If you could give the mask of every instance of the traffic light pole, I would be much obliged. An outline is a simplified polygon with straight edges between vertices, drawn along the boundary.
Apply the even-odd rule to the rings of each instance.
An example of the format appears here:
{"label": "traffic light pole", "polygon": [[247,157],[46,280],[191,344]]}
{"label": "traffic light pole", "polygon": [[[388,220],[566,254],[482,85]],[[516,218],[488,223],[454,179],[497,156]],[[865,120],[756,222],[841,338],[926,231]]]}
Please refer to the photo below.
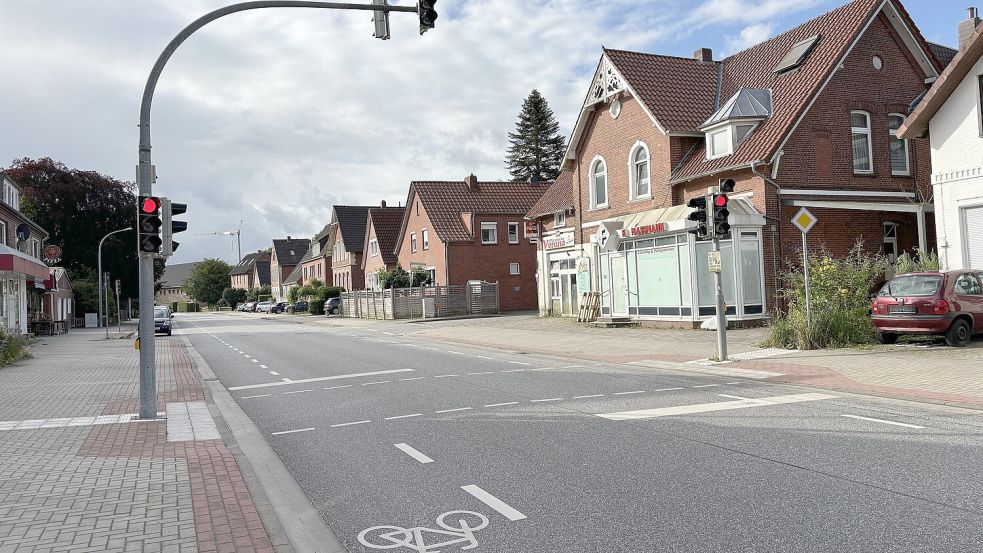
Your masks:
{"label": "traffic light pole", "polygon": [[[726,334],[727,330],[726,309],[722,284],[722,276],[721,272],[713,273],[715,292],[716,314],[717,339],[718,353],[718,361],[726,361],[728,356],[727,347],[727,339]],[[720,253],[720,244],[719,237],[714,235],[712,241],[712,251]]]}
{"label": "traffic light pole", "polygon": [[[264,8],[308,8],[418,13],[417,6],[399,6],[291,0],[261,0],[230,5],[213,11],[195,20],[174,37],[158,57],[148,77],[142,97],[140,110],[138,156],[138,190],[140,195],[148,196],[152,194],[152,175],[150,117],[153,96],[157,83],[166,63],[181,44],[196,31],[212,21],[233,13]],[[140,340],[139,365],[140,385],[140,404],[139,415],[141,419],[157,419],[155,351],[153,313],[154,297],[153,254],[139,252],[139,328],[138,333]]]}

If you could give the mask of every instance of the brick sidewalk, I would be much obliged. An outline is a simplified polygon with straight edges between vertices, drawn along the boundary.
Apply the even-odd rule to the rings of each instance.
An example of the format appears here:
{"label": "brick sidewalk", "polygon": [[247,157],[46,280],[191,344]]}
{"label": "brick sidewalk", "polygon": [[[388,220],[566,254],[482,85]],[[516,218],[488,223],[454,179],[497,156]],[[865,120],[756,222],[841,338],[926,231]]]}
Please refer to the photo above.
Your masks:
{"label": "brick sidewalk", "polygon": [[[0,370],[0,553],[128,551],[158,552],[271,552],[275,550],[232,453],[222,440],[169,441],[165,421],[118,422],[138,410],[137,354],[130,340],[102,340],[99,332],[81,331],[45,339],[33,349],[34,358]],[[201,382],[179,337],[157,340],[158,410],[163,412],[167,404],[206,401]],[[277,551],[290,551],[288,546],[277,546]]]}

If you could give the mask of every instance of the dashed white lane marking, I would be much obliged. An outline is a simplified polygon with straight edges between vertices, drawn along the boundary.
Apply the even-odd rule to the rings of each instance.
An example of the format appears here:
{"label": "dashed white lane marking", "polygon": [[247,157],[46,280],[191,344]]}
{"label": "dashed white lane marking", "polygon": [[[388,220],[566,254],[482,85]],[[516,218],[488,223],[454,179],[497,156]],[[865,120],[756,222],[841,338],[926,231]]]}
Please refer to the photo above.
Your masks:
{"label": "dashed white lane marking", "polygon": [[353,422],[330,425],[330,427],[334,428],[341,427],[371,423],[371,420],[363,420],[361,421],[357,421]]}
{"label": "dashed white lane marking", "polygon": [[384,330],[383,334],[391,336],[395,336],[395,334],[391,332],[385,331]]}
{"label": "dashed white lane marking", "polygon": [[274,376],[279,376],[279,373],[275,371],[270,371],[270,374]]}
{"label": "dashed white lane marking", "polygon": [[519,404],[517,403],[519,402],[504,402],[502,403],[487,404],[483,406],[487,408],[502,406],[515,405]]}
{"label": "dashed white lane marking", "polygon": [[521,372],[527,371],[530,369],[512,369],[508,370],[503,370],[499,372],[504,373]]}
{"label": "dashed white lane marking", "polygon": [[719,397],[723,397],[732,399],[743,400],[749,399],[749,398],[738,396],[726,394],[718,394]]}
{"label": "dashed white lane marking", "polygon": [[860,416],[847,414],[844,414],[840,416],[849,418],[874,422],[885,424],[917,429],[924,429],[924,426],[915,425],[911,424],[874,418]]}
{"label": "dashed white lane marking", "polygon": [[248,399],[264,397],[269,397],[273,394],[262,394],[264,395],[260,395],[244,396],[239,399]]}
{"label": "dashed white lane marking", "polygon": [[473,408],[471,407],[464,407],[460,408],[448,409],[442,410],[438,410],[434,412],[436,413],[446,413],[464,411],[469,410],[473,410]]}
{"label": "dashed white lane marking", "polygon": [[829,399],[834,399],[838,396],[816,393],[798,394],[752,399],[718,402],[641,410],[597,414],[596,416],[612,420],[634,420],[676,415],[693,414],[756,407],[786,404]]}
{"label": "dashed white lane marking", "polygon": [[425,348],[426,349],[434,351],[442,351],[437,348],[428,346],[424,346]]}
{"label": "dashed white lane marking", "polygon": [[258,363],[258,360],[254,358],[255,359],[252,359],[250,360],[254,363]]}
{"label": "dashed white lane marking", "polygon": [[309,383],[341,379],[355,378],[369,376],[407,372],[415,372],[415,369],[398,369],[377,371],[358,373],[337,375],[333,376],[294,380],[285,379],[285,382],[278,382],[258,384],[234,387],[229,388],[230,391],[245,389],[250,389],[279,386],[284,385]]}
{"label": "dashed white lane marking", "polygon": [[251,356],[246,354],[243,354],[243,356],[247,358],[251,358]]}
{"label": "dashed white lane marking", "polygon": [[652,392],[673,391],[686,389],[682,387],[670,387],[668,388],[664,388],[652,390]]}
{"label": "dashed white lane marking", "polygon": [[268,369],[270,367],[266,366],[268,365],[260,364],[260,367],[264,369]]}
{"label": "dashed white lane marking", "polygon": [[398,449],[405,453],[422,464],[433,463],[433,459],[405,443],[393,444]]}
{"label": "dashed white lane marking", "polygon": [[704,388],[715,387],[720,386],[717,384],[710,384],[706,385],[697,385],[691,387],[693,388]]}
{"label": "dashed white lane marking", "polygon": [[413,378],[408,378],[400,379],[400,381],[406,381],[421,380],[427,378],[425,377],[411,377]]}
{"label": "dashed white lane marking", "polygon": [[530,364],[530,363],[515,361],[507,361],[507,363],[521,365],[529,366]]}
{"label": "dashed white lane marking", "polygon": [[479,355],[475,355],[476,359],[477,358],[488,360],[495,360],[495,358],[493,357]]}
{"label": "dashed white lane marking", "polygon": [[537,399],[531,400],[529,401],[533,403],[540,402],[549,402],[560,401],[564,399],[562,398],[549,398],[545,399]]}
{"label": "dashed white lane marking", "polygon": [[312,389],[307,389],[305,390],[301,390],[293,391],[283,392],[284,395],[295,394],[311,392],[314,390]]}
{"label": "dashed white lane marking", "polygon": [[476,485],[467,485],[462,487],[462,489],[473,496],[511,521],[517,521],[527,518],[525,515],[501,500]]}
{"label": "dashed white lane marking", "polygon": [[291,434],[295,433],[311,431],[315,430],[314,426],[309,428],[306,428],[294,430],[282,431],[274,432],[271,434],[275,436],[280,435]]}
{"label": "dashed white lane marking", "polygon": [[636,390],[638,391],[618,392],[611,394],[614,395],[624,395],[637,394],[644,393],[647,391],[643,390]]}
{"label": "dashed white lane marking", "polygon": [[462,352],[447,350],[444,351],[447,353],[458,355],[464,355]]}
{"label": "dashed white lane marking", "polygon": [[383,381],[376,381],[365,383],[362,384],[362,386],[376,385],[378,384],[389,383],[392,381],[390,380],[387,380]]}
{"label": "dashed white lane marking", "polygon": [[330,390],[334,389],[349,388],[353,386],[351,385],[338,385],[340,386],[325,387],[324,390]]}
{"label": "dashed white lane marking", "polygon": [[396,420],[408,418],[418,417],[424,415],[421,413],[415,413],[417,414],[412,414],[396,416],[388,417],[384,417],[384,420]]}
{"label": "dashed white lane marking", "polygon": [[443,375],[436,375],[432,378],[437,378],[456,377],[460,375],[456,374],[445,374]]}
{"label": "dashed white lane marking", "polygon": [[495,371],[485,371],[481,372],[477,372],[467,373],[468,376],[473,375],[477,375],[494,374]]}
{"label": "dashed white lane marking", "polygon": [[582,399],[589,398],[604,397],[604,394],[593,394],[591,395],[574,396],[570,399]]}

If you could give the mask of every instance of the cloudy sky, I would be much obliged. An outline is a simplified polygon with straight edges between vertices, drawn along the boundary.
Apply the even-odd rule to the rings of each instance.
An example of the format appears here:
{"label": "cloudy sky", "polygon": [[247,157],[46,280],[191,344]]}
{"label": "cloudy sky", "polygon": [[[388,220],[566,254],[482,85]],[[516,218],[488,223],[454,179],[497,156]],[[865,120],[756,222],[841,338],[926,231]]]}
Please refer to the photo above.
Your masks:
{"label": "cloudy sky", "polygon": [[[564,133],[570,132],[603,46],[685,56],[700,47],[712,47],[717,58],[766,39],[837,6],[846,0],[439,0],[437,29],[419,37],[415,14],[392,13],[392,41],[373,39],[370,13],[304,9],[269,9],[231,15],[206,26],[180,48],[164,70],[152,111],[153,157],[158,176],[155,192],[189,204],[189,228],[173,263],[210,257],[237,258],[233,237],[194,234],[236,229],[241,219],[243,252],[269,247],[272,237],[309,236],[328,222],[332,204],[403,203],[410,179],[460,180],[472,171],[484,181],[507,178],[503,163],[506,140],[523,99],[535,87],[548,98]],[[134,180],[139,100],[147,74],[164,45],[189,22],[230,0],[0,0],[0,167],[16,158],[49,156],[73,167],[95,170],[126,180]],[[907,0],[906,5],[928,40],[954,45],[956,22],[965,18],[966,0]],[[393,5],[412,5],[411,0],[389,0]]]}

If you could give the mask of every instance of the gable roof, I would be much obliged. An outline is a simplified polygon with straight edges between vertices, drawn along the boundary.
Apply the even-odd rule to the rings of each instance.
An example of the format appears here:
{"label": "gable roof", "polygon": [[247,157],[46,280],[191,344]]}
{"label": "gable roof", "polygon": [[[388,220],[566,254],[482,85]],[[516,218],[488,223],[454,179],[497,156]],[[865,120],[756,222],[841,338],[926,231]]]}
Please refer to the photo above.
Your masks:
{"label": "gable roof", "polygon": [[525,217],[527,219],[535,219],[544,216],[551,215],[574,208],[574,195],[571,171],[563,171],[544,193],[528,212]]}
{"label": "gable roof", "polygon": [[372,206],[336,206],[334,208],[334,220],[336,220],[343,239],[344,246],[346,251],[354,253],[359,253],[363,251],[363,245],[365,234],[365,227],[367,219],[368,211]]}
{"label": "gable roof", "polygon": [[298,263],[287,277],[287,278],[283,280],[281,284],[299,284],[301,279],[302,273],[302,267],[300,263]]}
{"label": "gable roof", "polygon": [[179,288],[183,287],[183,282],[198,262],[189,263],[166,265],[161,280],[161,288]]}
{"label": "gable roof", "polygon": [[271,262],[269,258],[262,258],[256,261],[255,268],[258,278],[258,287],[271,285]]}
{"label": "gable roof", "polygon": [[[397,263],[396,246],[400,233],[405,207],[379,207],[370,209],[366,226],[366,245],[368,242],[370,229],[374,232],[383,261],[387,265]],[[365,262],[365,257],[363,257],[363,267]]]}
{"label": "gable roof", "polygon": [[274,239],[273,244],[274,252],[277,260],[277,264],[281,267],[291,265],[296,265],[299,261],[308,251],[310,244],[309,239],[288,237],[287,239]]}
{"label": "gable roof", "polygon": [[980,25],[963,48],[957,54],[936,81],[918,105],[901,126],[898,131],[898,136],[906,139],[921,136],[928,130],[929,122],[970,72],[975,65],[983,56],[983,25]]}
{"label": "gable roof", "polygon": [[244,274],[252,273],[257,261],[263,259],[267,260],[267,266],[271,255],[263,251],[248,254],[242,258],[240,262],[232,268],[229,275]]}
{"label": "gable roof", "polygon": [[927,42],[928,45],[932,52],[939,61],[942,67],[948,67],[958,53],[958,50],[947,46],[931,42]]}
{"label": "gable roof", "polygon": [[471,188],[463,181],[415,181],[411,183],[397,244],[402,243],[414,196],[421,202],[431,222],[436,236],[443,242],[467,242],[473,240],[472,234],[466,227],[461,217],[461,213],[468,213],[490,215],[515,215],[521,219],[546,191],[551,182],[532,183],[525,181],[510,182],[506,181],[478,182]]}

